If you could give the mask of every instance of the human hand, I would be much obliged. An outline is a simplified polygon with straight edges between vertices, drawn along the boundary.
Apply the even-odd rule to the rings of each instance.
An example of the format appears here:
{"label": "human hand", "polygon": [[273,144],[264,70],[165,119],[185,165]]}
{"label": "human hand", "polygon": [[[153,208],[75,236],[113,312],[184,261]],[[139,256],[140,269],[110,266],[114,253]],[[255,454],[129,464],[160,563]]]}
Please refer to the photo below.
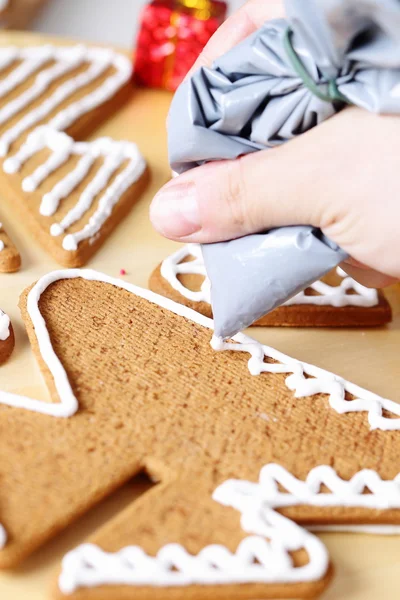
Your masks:
{"label": "human hand", "polygon": [[[150,212],[151,219],[155,228],[167,237],[184,242],[209,242],[226,240],[278,226],[306,224],[318,227],[352,256],[343,266],[348,273],[363,284],[382,288],[400,277],[400,262],[397,257],[400,249],[400,238],[396,225],[399,215],[400,183],[397,176],[397,153],[400,140],[400,121],[399,117],[377,116],[353,107],[343,111],[328,121],[282,146],[250,154],[235,160],[215,162],[189,171],[166,185],[155,197]],[[282,7],[278,4],[269,4],[262,0],[252,0],[228,20],[215,35],[194,67],[208,64],[257,28],[267,19],[282,15]]]}

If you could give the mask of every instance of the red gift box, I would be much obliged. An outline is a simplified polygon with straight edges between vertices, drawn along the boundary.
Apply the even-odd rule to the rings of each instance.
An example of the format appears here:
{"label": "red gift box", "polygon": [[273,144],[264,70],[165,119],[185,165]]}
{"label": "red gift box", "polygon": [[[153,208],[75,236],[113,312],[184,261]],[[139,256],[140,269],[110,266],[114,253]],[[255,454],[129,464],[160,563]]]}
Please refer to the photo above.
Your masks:
{"label": "red gift box", "polygon": [[138,83],[151,87],[159,87],[174,91],[178,87],[208,41],[225,18],[227,11],[227,3],[219,0],[154,0],[142,11],[141,25],[137,41],[135,68],[135,78]]}

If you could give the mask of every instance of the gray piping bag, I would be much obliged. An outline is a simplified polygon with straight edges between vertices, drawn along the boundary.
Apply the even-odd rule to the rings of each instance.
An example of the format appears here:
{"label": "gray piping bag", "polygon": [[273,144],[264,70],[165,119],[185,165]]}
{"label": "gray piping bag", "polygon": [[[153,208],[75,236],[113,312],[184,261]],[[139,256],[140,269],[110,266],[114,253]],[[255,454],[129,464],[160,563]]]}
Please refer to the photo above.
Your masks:
{"label": "gray piping bag", "polygon": [[[169,151],[171,167],[179,173],[212,160],[229,159],[284,143],[326,120],[350,103],[376,113],[400,114],[400,1],[393,0],[286,0],[286,18],[268,22],[255,33],[214,62],[211,68],[202,68],[180,86],[172,102],[169,119]],[[306,225],[298,227],[281,228],[231,241],[203,245],[203,254],[207,272],[211,282],[211,296],[216,336],[227,338],[247,326],[306,287],[342,261],[348,255],[316,229]]]}

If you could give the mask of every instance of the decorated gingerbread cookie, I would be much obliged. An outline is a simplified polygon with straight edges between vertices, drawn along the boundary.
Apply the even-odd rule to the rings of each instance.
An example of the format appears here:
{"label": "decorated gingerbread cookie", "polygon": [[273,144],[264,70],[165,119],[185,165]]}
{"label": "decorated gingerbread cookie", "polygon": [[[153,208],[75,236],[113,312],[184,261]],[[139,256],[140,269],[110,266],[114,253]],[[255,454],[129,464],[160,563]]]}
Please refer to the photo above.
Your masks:
{"label": "decorated gingerbread cookie", "polygon": [[0,156],[4,158],[0,182],[19,214],[34,236],[60,264],[70,267],[83,265],[126,214],[139,197],[146,184],[147,174],[144,161],[135,144],[102,138],[93,142],[77,143],[74,139],[81,139],[105,118],[117,109],[130,93],[131,61],[123,55],[104,48],[90,48],[82,45],[65,47],[47,45],[35,47],[0,47],[0,71],[3,75],[0,84]]}
{"label": "decorated gingerbread cookie", "polygon": [[21,263],[21,258],[19,253],[16,247],[12,241],[7,234],[4,228],[2,223],[0,223],[0,273],[10,273],[19,270]]}
{"label": "decorated gingerbread cookie", "polygon": [[64,558],[54,591],[55,598],[102,600],[113,597],[126,600],[156,598],[172,599],[310,597],[322,592],[334,572],[325,546],[307,527],[392,527],[400,525],[400,489],[398,454],[400,439],[400,406],[320,369],[292,359],[239,333],[231,342],[211,341],[211,320],[167,298],[90,270],[67,270],[47,274],[22,296],[20,304],[30,340],[50,391],[52,401],[44,402],[1,391],[0,444],[3,459],[0,463],[0,519],[3,529],[2,569],[14,566],[58,531],[140,471],[146,471],[158,485]]}
{"label": "decorated gingerbread cookie", "polygon": [[10,356],[14,348],[15,342],[14,333],[12,325],[9,316],[0,310],[0,365],[4,363]]}
{"label": "decorated gingerbread cookie", "polygon": [[[379,326],[390,322],[392,317],[391,307],[382,292],[364,287],[346,274],[341,268],[326,275],[321,281],[317,281],[304,291],[292,298],[284,305],[266,315],[253,325],[259,326],[336,327],[358,327]],[[210,287],[203,261],[200,246],[196,244],[189,244],[179,249],[160,264],[150,277],[149,286],[151,290],[183,304],[208,317],[213,317],[210,302]]]}
{"label": "decorated gingerbread cookie", "polygon": [[66,134],[45,126],[34,129],[17,153],[4,161],[3,168],[7,175],[0,176],[14,202],[15,208],[28,225],[35,237],[58,262],[69,267],[80,266],[86,263],[139,198],[147,183],[148,177],[145,161],[134,143],[101,138],[91,142],[76,142]]}
{"label": "decorated gingerbread cookie", "polygon": [[0,72],[2,76],[0,83],[0,157],[12,156],[25,139],[28,133],[41,124],[47,124],[59,131],[65,131],[77,139],[81,139],[98,126],[101,121],[114,112],[131,93],[129,82],[132,70],[131,61],[124,55],[107,48],[88,47],[84,45],[66,46],[54,46],[47,44],[42,46],[0,47]]}

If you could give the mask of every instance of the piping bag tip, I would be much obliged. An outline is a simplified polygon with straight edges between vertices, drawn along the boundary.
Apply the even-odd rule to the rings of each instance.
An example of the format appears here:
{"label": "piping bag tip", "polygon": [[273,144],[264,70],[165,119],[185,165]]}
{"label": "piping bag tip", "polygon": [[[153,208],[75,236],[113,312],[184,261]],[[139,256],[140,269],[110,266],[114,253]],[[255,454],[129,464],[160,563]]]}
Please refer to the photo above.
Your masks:
{"label": "piping bag tip", "polygon": [[214,343],[230,338],[294,296],[342,262],[348,255],[317,228],[309,226],[294,226],[274,229],[266,233],[250,235],[236,240],[202,245],[203,258],[208,276],[211,282],[211,299],[214,321]]}

